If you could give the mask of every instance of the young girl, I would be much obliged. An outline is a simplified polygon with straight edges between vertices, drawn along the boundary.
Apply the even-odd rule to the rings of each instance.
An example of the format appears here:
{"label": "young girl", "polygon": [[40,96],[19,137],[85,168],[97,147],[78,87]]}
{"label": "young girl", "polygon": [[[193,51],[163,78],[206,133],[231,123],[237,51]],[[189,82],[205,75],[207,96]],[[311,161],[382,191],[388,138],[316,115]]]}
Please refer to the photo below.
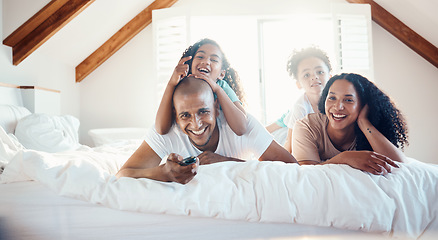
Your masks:
{"label": "young girl", "polygon": [[400,112],[393,104],[388,96],[384,93],[373,83],[361,75],[344,73],[333,77],[329,80],[322,93],[319,103],[320,113],[309,114],[294,125],[292,152],[301,165],[306,164],[346,164],[354,168],[374,174],[384,174],[391,171],[390,165],[398,167],[393,161],[401,162],[406,158],[399,148],[403,148],[407,142],[407,127]]}
{"label": "young girl", "polygon": [[288,129],[287,131],[287,135],[284,146],[291,153],[292,134],[294,125],[297,120],[301,119],[310,113],[318,112],[318,102],[323,88],[330,77],[332,68],[331,67],[330,61],[326,53],[317,47],[309,47],[301,50],[295,50],[288,60],[287,69],[291,77],[295,78],[297,87],[304,90],[304,94],[300,97],[291,109],[288,116],[284,119],[287,119],[286,125]]}
{"label": "young girl", "polygon": [[163,135],[167,133],[171,127],[173,122],[172,115],[172,97],[175,87],[182,78],[190,74],[202,79],[209,83],[219,102],[222,110],[227,121],[233,132],[240,136],[246,132],[247,125],[246,112],[242,106],[243,98],[243,91],[240,85],[240,81],[235,70],[231,68],[229,63],[218,44],[214,41],[210,39],[202,39],[186,49],[181,58],[172,75],[164,92],[163,97],[157,112],[155,124],[155,128],[159,134]]}

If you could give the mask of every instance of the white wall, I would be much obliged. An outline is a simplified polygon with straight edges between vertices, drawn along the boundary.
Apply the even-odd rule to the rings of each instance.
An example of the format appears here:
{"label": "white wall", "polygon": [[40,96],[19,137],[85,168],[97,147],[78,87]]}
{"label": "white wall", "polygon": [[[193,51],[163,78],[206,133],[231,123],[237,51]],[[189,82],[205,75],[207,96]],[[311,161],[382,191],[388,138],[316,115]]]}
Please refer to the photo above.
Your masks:
{"label": "white wall", "polygon": [[155,118],[155,92],[154,81],[152,78],[152,36],[151,25],[144,30],[133,39],[80,83],[81,91],[81,141],[87,144],[91,144],[91,140],[87,134],[88,130],[95,128],[118,127],[150,127]]}
{"label": "white wall", "polygon": [[[11,65],[10,49],[2,45],[0,53],[0,77],[2,82],[21,84],[33,83],[45,87],[59,89],[62,93],[62,112],[79,116],[81,121],[80,138],[82,143],[92,144],[87,132],[91,128],[112,127],[149,127],[154,121],[156,106],[152,75],[152,30],[149,26],[79,84],[74,84],[74,66],[66,66],[49,57],[37,56],[32,56],[17,67]],[[436,155],[438,129],[434,120],[438,118],[438,113],[434,105],[438,100],[435,90],[438,86],[438,69],[433,66],[377,25],[373,23],[373,40],[376,81],[381,88],[391,95],[401,110],[405,115],[409,125],[410,145],[406,150],[407,155],[426,162],[438,162]],[[412,24],[411,28],[428,29],[427,37],[434,43],[438,42],[438,32],[429,29],[437,29],[436,21],[418,21],[421,17],[430,15],[419,14],[417,18],[411,17],[409,4],[402,4],[398,1],[385,1],[387,9],[398,13],[397,17]],[[240,1],[230,0],[215,1],[197,0],[179,0],[174,6],[189,6],[193,4],[209,4],[213,7],[228,4],[237,7],[246,7],[255,1],[245,0]],[[291,0],[270,0],[265,2],[276,6],[291,5]],[[14,23],[1,21],[8,26]],[[346,2],[342,0],[331,0],[335,2]],[[410,2],[417,0],[402,0]],[[399,9],[405,7],[405,12]]]}
{"label": "white wall", "polygon": [[409,129],[410,145],[405,152],[407,155],[424,161],[438,163],[438,159],[437,155],[438,151],[438,128],[436,119],[438,119],[438,112],[435,104],[438,103],[438,96],[436,92],[438,88],[438,69],[403,44],[378,25],[374,24],[373,28],[374,40],[374,54],[375,76],[379,86],[385,90],[394,100],[397,105],[404,114],[408,124]]}
{"label": "white wall", "polygon": [[[409,129],[410,145],[405,151],[406,155],[420,160],[426,162],[438,163],[438,128],[437,124],[438,112],[435,104],[438,103],[438,95],[436,92],[438,88],[438,69],[425,60],[378,25],[373,23],[373,33],[375,77],[379,84],[394,100],[406,117]],[[438,47],[438,31],[431,30],[438,28],[438,16],[432,12],[438,8],[438,1],[418,0],[403,1],[403,3],[397,0],[377,0],[379,4],[415,31],[420,34],[430,42]]]}
{"label": "white wall", "polygon": [[[46,55],[41,52],[38,54],[32,54],[17,66],[12,65],[12,48],[1,44],[0,49],[0,82],[8,83],[18,85],[32,85],[61,91],[61,114],[69,114],[79,118],[80,116],[80,108],[79,101],[80,97],[79,86],[75,84],[75,75],[74,68],[65,64],[58,60]],[[45,0],[38,1],[30,0],[24,0],[4,1],[9,4],[3,4],[3,0],[0,0],[2,8],[1,12],[2,16],[0,19],[1,35],[3,40],[49,1]],[[25,11],[20,11],[25,3],[29,8]]]}

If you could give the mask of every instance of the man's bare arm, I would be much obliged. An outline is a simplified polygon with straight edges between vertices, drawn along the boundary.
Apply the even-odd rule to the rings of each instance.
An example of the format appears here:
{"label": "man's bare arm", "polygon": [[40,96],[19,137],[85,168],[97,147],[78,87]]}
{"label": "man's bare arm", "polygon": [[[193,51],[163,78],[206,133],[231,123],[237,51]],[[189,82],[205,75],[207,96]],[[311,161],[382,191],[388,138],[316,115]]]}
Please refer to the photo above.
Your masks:
{"label": "man's bare arm", "polygon": [[[275,141],[272,142],[265,152],[262,155],[259,159],[261,161],[282,161],[288,163],[297,163],[294,157]],[[222,156],[212,152],[207,151],[202,153],[198,156],[201,165],[210,164],[219,162],[230,161],[244,162],[244,160],[228,157]]]}
{"label": "man's bare arm", "polygon": [[190,181],[196,174],[196,168],[198,163],[185,166],[181,166],[177,163],[182,160],[182,156],[175,154],[170,154],[166,163],[160,166],[161,159],[149,145],[144,140],[141,145],[120,169],[116,176],[117,177],[147,178],[165,182],[176,182],[184,184]]}
{"label": "man's bare arm", "polygon": [[227,157],[214,153],[210,151],[206,151],[202,153],[198,156],[201,165],[211,164],[221,162],[229,161],[244,162],[243,160],[235,158]]}
{"label": "man's bare arm", "polygon": [[297,163],[296,159],[284,148],[277,143],[276,141],[272,141],[270,145],[262,155],[259,159],[261,161],[281,161],[287,163]]}

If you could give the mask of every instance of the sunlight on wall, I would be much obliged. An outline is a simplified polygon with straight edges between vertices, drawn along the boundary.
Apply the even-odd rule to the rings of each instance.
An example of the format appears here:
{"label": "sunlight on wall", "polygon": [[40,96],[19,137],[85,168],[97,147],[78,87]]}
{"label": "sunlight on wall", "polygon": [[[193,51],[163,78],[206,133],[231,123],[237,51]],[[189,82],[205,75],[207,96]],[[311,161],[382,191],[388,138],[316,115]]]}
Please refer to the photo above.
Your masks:
{"label": "sunlight on wall", "polygon": [[[261,116],[259,75],[258,48],[257,22],[255,18],[247,17],[192,17],[191,38],[194,42],[202,38],[210,38],[218,42],[231,65],[239,74],[246,96],[247,106],[244,106],[247,110],[258,118]],[[242,34],[244,30],[245,34]]]}
{"label": "sunlight on wall", "polygon": [[267,123],[271,123],[292,107],[295,102],[304,93],[296,87],[296,80],[290,77],[286,69],[287,62],[294,49],[301,49],[313,45],[323,49],[329,55],[330,59],[334,59],[334,48],[332,28],[332,22],[330,18],[326,17],[297,16],[292,18],[261,22],[261,33],[263,58],[263,71],[265,94],[265,100],[266,108],[265,110]]}
{"label": "sunlight on wall", "polygon": [[291,108],[293,104],[302,93],[296,86],[295,81],[288,74],[286,70],[287,59],[294,49],[298,49],[312,45],[317,45],[328,53],[331,59],[334,54],[334,50],[331,18],[326,17],[306,16],[297,16],[293,18],[268,19],[264,20],[254,17],[191,17],[191,38],[194,42],[205,37],[210,38],[218,42],[230,62],[239,74],[246,94],[247,111],[258,118],[263,124],[268,124],[274,121]]}

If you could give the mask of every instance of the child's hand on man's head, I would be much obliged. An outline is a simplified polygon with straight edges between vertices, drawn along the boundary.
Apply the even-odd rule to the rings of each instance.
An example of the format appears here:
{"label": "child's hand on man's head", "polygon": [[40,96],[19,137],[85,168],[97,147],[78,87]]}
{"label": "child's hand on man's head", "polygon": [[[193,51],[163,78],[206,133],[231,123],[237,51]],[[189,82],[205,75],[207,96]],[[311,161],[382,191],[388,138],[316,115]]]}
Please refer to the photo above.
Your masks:
{"label": "child's hand on man's head", "polygon": [[209,84],[213,91],[214,92],[216,92],[217,87],[219,87],[219,85],[217,85],[217,79],[213,79],[206,75],[200,74],[190,74],[190,76],[194,76],[193,77],[201,79],[205,81]]}
{"label": "child's hand on man's head", "polygon": [[175,87],[179,82],[181,80],[188,75],[189,70],[189,66],[186,62],[190,60],[193,57],[191,56],[186,56],[188,57],[181,58],[175,68],[171,78],[170,81]]}

